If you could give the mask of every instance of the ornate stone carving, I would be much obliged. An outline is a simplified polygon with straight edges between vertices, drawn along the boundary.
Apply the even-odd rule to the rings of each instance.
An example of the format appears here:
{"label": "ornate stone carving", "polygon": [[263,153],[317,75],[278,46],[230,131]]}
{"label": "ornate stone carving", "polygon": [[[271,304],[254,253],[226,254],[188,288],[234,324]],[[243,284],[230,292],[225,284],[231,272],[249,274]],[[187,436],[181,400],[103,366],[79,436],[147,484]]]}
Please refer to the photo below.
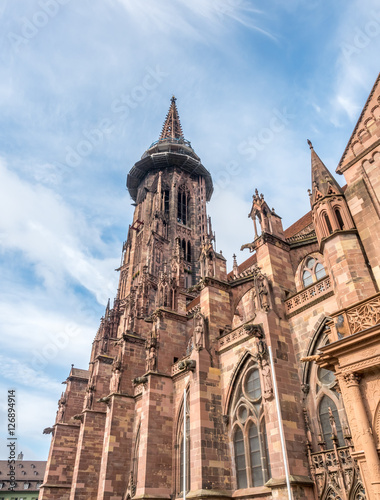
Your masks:
{"label": "ornate stone carving", "polygon": [[195,360],[187,359],[179,362],[178,366],[179,370],[185,370],[194,371],[196,367],[196,362]]}
{"label": "ornate stone carving", "polygon": [[[361,482],[359,471],[355,463],[350,454],[349,448],[345,447],[338,450],[330,450],[317,453],[312,453],[308,452],[311,460],[313,471],[313,476],[317,486],[318,498],[339,500],[337,499],[348,498],[357,499],[352,493],[356,490],[364,491]],[[364,495],[363,500],[366,498]]]}
{"label": "ornate stone carving", "polygon": [[348,387],[354,385],[359,385],[361,376],[359,374],[352,372],[348,372],[350,373],[345,373],[343,376],[346,383]]}
{"label": "ornate stone carving", "polygon": [[347,317],[350,329],[351,334],[354,334],[371,327],[380,324],[380,296],[366,302],[365,303],[347,310]]}

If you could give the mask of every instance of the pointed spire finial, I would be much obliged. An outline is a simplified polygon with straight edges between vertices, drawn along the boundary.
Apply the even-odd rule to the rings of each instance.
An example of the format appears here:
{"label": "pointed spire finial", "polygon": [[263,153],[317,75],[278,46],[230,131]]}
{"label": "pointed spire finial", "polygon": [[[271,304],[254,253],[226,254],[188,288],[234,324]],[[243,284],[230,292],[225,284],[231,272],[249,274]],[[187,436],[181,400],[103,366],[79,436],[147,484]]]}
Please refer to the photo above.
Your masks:
{"label": "pointed spire finial", "polygon": [[311,163],[312,185],[312,191],[311,195],[310,200],[312,208],[317,201],[326,196],[332,194],[333,191],[336,194],[342,194],[341,188],[322,161],[312,146],[310,141],[308,141],[311,151]]}
{"label": "pointed spire finial", "polygon": [[308,139],[307,138],[307,142],[311,150],[312,148],[313,150],[313,147],[312,142]]}
{"label": "pointed spire finial", "polygon": [[171,99],[171,104],[165,120],[159,140],[172,139],[183,139],[183,133],[176,104],[176,99],[174,94]]}

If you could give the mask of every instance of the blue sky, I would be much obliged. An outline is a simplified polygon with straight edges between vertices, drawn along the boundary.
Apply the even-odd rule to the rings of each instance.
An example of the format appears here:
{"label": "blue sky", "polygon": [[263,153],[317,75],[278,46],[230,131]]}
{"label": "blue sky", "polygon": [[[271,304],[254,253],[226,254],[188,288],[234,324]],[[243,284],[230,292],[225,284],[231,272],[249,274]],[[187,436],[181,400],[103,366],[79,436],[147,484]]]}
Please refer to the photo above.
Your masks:
{"label": "blue sky", "polygon": [[254,239],[252,223],[247,216],[256,186],[287,227],[309,210],[310,158],[306,139],[310,139],[326,165],[334,171],[379,70],[380,36],[380,9],[376,0],[270,0],[263,2],[244,0],[37,0],[2,0],[0,7],[1,24],[0,57],[0,247],[1,334],[0,338],[1,458],[6,458],[6,390],[17,388],[18,444],[26,459],[47,459],[50,437],[41,435],[43,428],[53,425],[58,400],[72,363],[81,369],[88,366],[90,347],[108,298],[115,295],[121,249],[132,215],[131,200],[125,188],[126,174],[150,144],[158,138],[173,92],[176,97],[184,133],[214,178],[215,194],[208,207],[217,236],[217,247],[228,259],[229,268],[235,251],[239,264],[249,256],[238,249]]}

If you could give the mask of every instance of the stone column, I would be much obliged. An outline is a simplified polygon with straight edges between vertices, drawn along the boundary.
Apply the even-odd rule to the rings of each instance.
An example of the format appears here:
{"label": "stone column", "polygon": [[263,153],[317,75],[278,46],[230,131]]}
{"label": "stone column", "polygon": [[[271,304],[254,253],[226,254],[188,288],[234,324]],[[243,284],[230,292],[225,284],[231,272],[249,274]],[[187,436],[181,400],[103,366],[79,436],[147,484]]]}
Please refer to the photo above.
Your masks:
{"label": "stone column", "polygon": [[351,409],[350,421],[355,420],[352,426],[355,451],[359,452],[363,449],[367,467],[366,473],[363,477],[364,482],[371,485],[372,494],[367,490],[368,499],[380,500],[380,463],[375,442],[373,438],[372,432],[362,397],[359,385],[360,379],[360,375],[353,373],[343,374],[345,383],[344,400],[347,399],[349,404],[347,406]]}

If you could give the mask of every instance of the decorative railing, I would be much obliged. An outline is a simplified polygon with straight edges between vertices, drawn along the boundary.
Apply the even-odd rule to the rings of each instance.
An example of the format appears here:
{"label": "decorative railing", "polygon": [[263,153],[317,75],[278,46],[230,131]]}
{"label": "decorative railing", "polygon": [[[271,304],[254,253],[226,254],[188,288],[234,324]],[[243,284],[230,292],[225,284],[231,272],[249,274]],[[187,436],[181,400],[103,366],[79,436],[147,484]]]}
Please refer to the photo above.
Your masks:
{"label": "decorative railing", "polygon": [[191,147],[191,142],[187,140],[182,137],[180,138],[167,137],[163,138],[153,142],[149,147],[148,149],[149,149],[158,144],[164,143],[179,144],[183,144],[189,147]]}
{"label": "decorative railing", "polygon": [[355,334],[373,327],[380,324],[380,293],[353,306],[340,311],[333,315],[333,320],[330,325],[332,333],[332,341],[336,341],[348,336]]}
{"label": "decorative railing", "polygon": [[295,295],[285,301],[286,312],[288,315],[297,311],[302,308],[306,307],[317,299],[321,298],[326,295],[330,295],[334,292],[331,285],[331,281],[329,276],[328,276],[311,285]]}
{"label": "decorative railing", "polygon": [[245,324],[235,329],[230,332],[223,335],[219,340],[219,352],[229,349],[233,345],[238,342],[243,341],[248,338],[254,336],[260,338],[263,336],[262,325]]}

